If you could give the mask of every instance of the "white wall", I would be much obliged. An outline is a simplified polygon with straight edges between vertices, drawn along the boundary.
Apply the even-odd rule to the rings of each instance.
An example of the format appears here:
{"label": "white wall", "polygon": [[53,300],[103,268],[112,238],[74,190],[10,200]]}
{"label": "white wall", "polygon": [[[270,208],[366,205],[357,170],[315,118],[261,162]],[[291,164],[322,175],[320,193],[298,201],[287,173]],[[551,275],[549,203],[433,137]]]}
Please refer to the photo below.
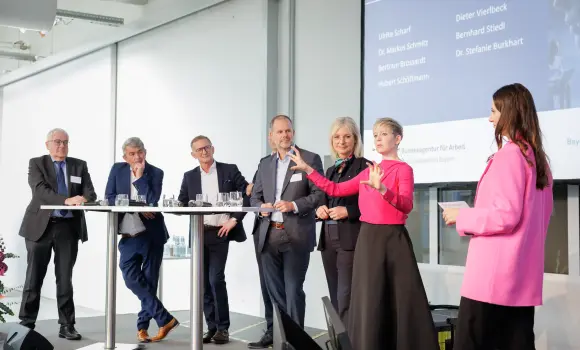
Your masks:
{"label": "white wall", "polygon": [[[96,192],[102,197],[112,152],[112,139],[110,114],[111,96],[111,49],[104,49],[90,55],[5,87],[3,92],[2,121],[0,144],[0,184],[0,197],[4,199],[0,205],[3,216],[3,234],[8,251],[20,254],[20,261],[8,260],[9,268],[5,284],[9,286],[23,285],[26,266],[26,252],[23,238],[18,235],[24,211],[31,197],[31,191],[27,182],[28,160],[47,153],[44,143],[49,130],[58,126],[68,131],[70,139],[70,155],[87,161]],[[106,217],[95,214],[87,214],[89,241],[79,246],[79,252],[74,274],[75,300],[77,304],[96,309],[103,309],[105,271]],[[55,299],[56,290],[53,264],[51,262],[41,295]]]}
{"label": "white wall", "polygon": [[[265,106],[266,62],[265,0],[239,0],[226,3],[121,43],[119,47],[118,68],[117,160],[121,159],[121,146],[126,137],[137,136],[142,138],[148,150],[148,160],[165,171],[164,194],[178,196],[183,174],[198,165],[191,156],[190,140],[198,134],[204,134],[212,140],[216,150],[215,156],[218,161],[237,164],[244,176],[251,181],[265,144]],[[226,272],[231,311],[260,315],[260,302],[259,283],[251,236],[245,243],[231,243]],[[189,308],[189,260],[166,261],[164,271],[164,300],[168,308],[184,310]],[[185,217],[165,216],[170,235],[188,235],[188,221]],[[123,306],[123,311],[137,310],[137,303],[132,301],[128,291],[119,289],[119,298],[130,301]],[[251,233],[253,219],[250,213],[244,222],[247,233]]]}
{"label": "white wall", "polygon": [[[296,142],[299,146],[317,153],[322,157],[329,154],[329,131],[331,123],[338,117],[349,116],[358,122],[360,113],[359,95],[360,91],[360,19],[361,7],[360,2],[348,0],[321,0],[317,1],[297,1],[296,14],[296,54],[295,58],[296,82],[295,120]],[[313,251],[305,285],[307,301],[306,325],[322,329],[326,328],[321,298],[329,294],[321,259],[320,252]],[[282,94],[281,106],[287,106],[287,94]],[[289,26],[281,25],[287,36]],[[282,87],[288,81],[281,81]]]}

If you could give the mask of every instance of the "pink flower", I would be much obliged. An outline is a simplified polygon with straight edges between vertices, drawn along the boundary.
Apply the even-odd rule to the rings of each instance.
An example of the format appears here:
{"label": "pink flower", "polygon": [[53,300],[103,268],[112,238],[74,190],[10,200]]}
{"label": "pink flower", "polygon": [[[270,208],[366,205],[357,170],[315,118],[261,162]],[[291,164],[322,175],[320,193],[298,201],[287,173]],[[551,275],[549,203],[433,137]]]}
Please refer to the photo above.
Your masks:
{"label": "pink flower", "polygon": [[6,272],[8,268],[8,267],[5,263],[1,262],[0,263],[0,276],[4,276],[4,275]]}
{"label": "pink flower", "polygon": [[5,254],[4,253],[0,251],[0,262],[3,262],[5,258]]}

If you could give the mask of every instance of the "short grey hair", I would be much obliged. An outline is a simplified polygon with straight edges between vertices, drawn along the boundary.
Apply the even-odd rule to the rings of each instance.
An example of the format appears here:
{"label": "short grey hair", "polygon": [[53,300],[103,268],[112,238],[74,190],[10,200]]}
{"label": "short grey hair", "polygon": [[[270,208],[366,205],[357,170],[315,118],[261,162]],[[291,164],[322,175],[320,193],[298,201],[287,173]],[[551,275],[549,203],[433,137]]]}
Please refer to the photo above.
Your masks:
{"label": "short grey hair", "polygon": [[122,148],[123,154],[125,154],[126,150],[127,147],[131,147],[140,149],[144,151],[146,151],[143,141],[140,138],[136,137],[130,137],[123,143]]}
{"label": "short grey hair", "polygon": [[52,141],[54,134],[59,133],[64,133],[67,137],[68,138],[69,136],[67,132],[63,129],[59,128],[55,128],[51,130],[47,133],[46,141]]}
{"label": "short grey hair", "polygon": [[280,120],[285,120],[289,122],[292,129],[293,129],[293,123],[292,119],[288,116],[283,114],[279,114],[272,118],[270,122],[270,130],[272,130],[274,125],[275,121]]}

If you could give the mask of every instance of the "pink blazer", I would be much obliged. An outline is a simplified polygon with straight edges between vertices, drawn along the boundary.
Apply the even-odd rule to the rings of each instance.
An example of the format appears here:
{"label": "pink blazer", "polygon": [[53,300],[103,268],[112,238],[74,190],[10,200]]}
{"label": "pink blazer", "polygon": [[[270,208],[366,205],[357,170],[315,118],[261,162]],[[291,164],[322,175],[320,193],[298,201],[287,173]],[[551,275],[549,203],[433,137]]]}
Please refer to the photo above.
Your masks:
{"label": "pink blazer", "polygon": [[[461,295],[472,300],[507,306],[536,306],[542,304],[542,297],[544,266],[544,249],[547,230],[553,207],[552,178],[549,186],[542,190],[536,190],[536,172],[527,163],[519,148],[515,143],[507,142],[494,156],[489,162],[478,184],[474,207],[460,209],[456,222],[456,229],[460,235],[472,235],[469,246]],[[534,161],[533,151],[529,147],[527,157]]]}

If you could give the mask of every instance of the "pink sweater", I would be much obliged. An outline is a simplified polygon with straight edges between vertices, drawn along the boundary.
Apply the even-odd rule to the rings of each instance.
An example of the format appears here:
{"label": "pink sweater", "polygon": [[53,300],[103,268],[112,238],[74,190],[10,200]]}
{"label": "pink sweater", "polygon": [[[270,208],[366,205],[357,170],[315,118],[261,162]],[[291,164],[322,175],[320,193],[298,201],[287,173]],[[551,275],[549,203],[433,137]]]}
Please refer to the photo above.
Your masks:
{"label": "pink sweater", "polygon": [[[544,270],[544,248],[548,226],[553,207],[552,189],[551,185],[541,190],[536,189],[536,171],[528,165],[518,146],[509,141],[494,156],[489,162],[479,182],[474,207],[461,209],[456,221],[456,229],[460,235],[471,234],[461,295],[473,300],[507,306],[536,306],[542,304],[542,294]],[[531,147],[526,154],[530,160],[535,159]]]}
{"label": "pink sweater", "polygon": [[379,164],[384,171],[382,182],[387,189],[386,194],[382,195],[375,189],[367,185],[361,184],[360,182],[369,178],[369,168],[365,169],[354,178],[348,181],[340,183],[334,183],[315,171],[311,173],[308,177],[315,185],[330,196],[341,197],[359,194],[359,208],[361,213],[360,221],[372,224],[405,224],[408,214],[413,208],[414,177],[412,168],[406,163],[400,161],[390,160],[384,160]]}

